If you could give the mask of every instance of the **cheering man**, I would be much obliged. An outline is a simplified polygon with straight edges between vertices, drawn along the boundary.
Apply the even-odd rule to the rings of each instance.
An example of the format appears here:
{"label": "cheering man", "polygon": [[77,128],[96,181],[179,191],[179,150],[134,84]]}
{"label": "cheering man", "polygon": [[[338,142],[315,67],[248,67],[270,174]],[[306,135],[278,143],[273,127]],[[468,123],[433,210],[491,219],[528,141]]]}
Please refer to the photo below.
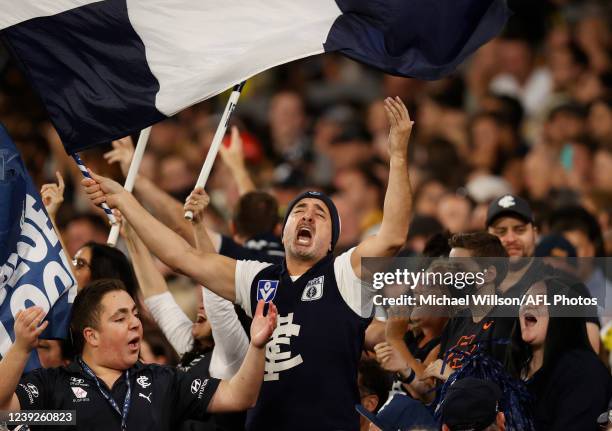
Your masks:
{"label": "cheering man", "polygon": [[357,381],[357,367],[363,344],[365,329],[371,317],[373,289],[361,283],[361,258],[393,256],[405,242],[410,216],[411,196],[407,162],[408,142],[413,123],[406,108],[399,98],[387,98],[384,104],[391,128],[389,136],[390,170],[382,224],[377,234],[367,238],[356,247],[334,259],[332,253],[340,232],[340,222],[337,210],[331,199],[319,192],[305,192],[296,197],[287,209],[282,238],[286,259],[280,264],[235,260],[215,254],[198,251],[174,232],[161,224],[141,207],[133,196],[112,180],[93,174],[93,179],[82,181],[87,193],[95,205],[103,202],[120,210],[152,252],[172,268],[189,276],[219,295],[242,306],[249,315],[253,315],[258,300],[273,301],[279,309],[278,324],[266,348],[266,366],[262,390],[256,406],[248,414],[247,429],[308,430],[358,430],[359,419],[353,406],[360,402]]}
{"label": "cheering man", "polygon": [[[205,419],[208,412],[241,411],[254,405],[260,389],[264,370],[264,348],[276,325],[276,307],[271,303],[267,317],[263,316],[264,302],[260,301],[256,308],[251,328],[251,342],[241,369],[228,381],[207,378],[199,373],[184,372],[168,366],[144,365],[138,361],[143,330],[134,301],[120,281],[113,279],[101,279],[91,283],[77,295],[72,308],[71,328],[78,357],[67,367],[34,370],[20,379],[31,350],[38,344],[38,337],[47,326],[47,322],[41,323],[45,314],[40,307],[31,307],[18,313],[15,320],[15,342],[0,362],[0,410],[75,410],[77,429],[90,431],[101,430],[170,430],[185,419]],[[50,421],[60,426],[67,416],[58,417]]]}

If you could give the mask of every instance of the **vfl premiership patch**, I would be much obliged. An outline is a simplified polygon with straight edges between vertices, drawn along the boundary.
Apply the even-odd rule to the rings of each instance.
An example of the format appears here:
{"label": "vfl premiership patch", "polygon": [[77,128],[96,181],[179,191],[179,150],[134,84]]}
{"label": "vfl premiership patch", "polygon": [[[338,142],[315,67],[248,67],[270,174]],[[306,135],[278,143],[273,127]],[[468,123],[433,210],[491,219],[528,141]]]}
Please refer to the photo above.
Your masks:
{"label": "vfl premiership patch", "polygon": [[323,294],[324,276],[321,276],[316,278],[309,281],[303,291],[301,299],[303,301],[312,301],[317,300],[321,298]]}
{"label": "vfl premiership patch", "polygon": [[257,286],[257,300],[263,300],[267,303],[273,300],[275,296],[278,287],[279,281],[277,280],[259,280]]}

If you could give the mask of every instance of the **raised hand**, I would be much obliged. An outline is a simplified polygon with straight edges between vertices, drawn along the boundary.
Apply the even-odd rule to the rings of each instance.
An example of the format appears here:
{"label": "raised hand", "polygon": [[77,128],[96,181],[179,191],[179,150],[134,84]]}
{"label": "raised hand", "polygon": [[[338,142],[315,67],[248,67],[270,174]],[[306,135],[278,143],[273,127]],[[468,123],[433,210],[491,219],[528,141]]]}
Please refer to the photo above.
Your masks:
{"label": "raised hand", "polygon": [[116,208],[118,206],[119,198],[122,194],[128,193],[120,184],[110,179],[94,173],[95,172],[89,171],[93,179],[88,178],[84,178],[81,182],[87,196],[95,206],[105,202],[112,208]]}
{"label": "raised hand", "polygon": [[41,195],[43,203],[50,217],[54,220],[58,210],[64,199],[65,183],[59,171],[57,171],[56,175],[58,182],[57,184],[53,183],[44,184],[41,189]]}
{"label": "raised hand", "polygon": [[15,341],[14,345],[25,352],[29,352],[38,346],[38,337],[48,325],[48,321],[41,323],[45,316],[44,310],[40,307],[30,307],[24,310],[19,310],[15,317],[14,329],[15,335]]}
{"label": "raised hand", "polygon": [[134,152],[134,146],[131,137],[126,137],[112,142],[113,149],[105,153],[103,157],[110,164],[115,163],[119,163],[122,172],[124,176],[127,176]]}
{"label": "raised hand", "polygon": [[245,169],[245,165],[243,149],[243,142],[238,129],[236,126],[232,126],[231,131],[231,138],[229,147],[221,146],[220,149],[220,154],[223,161],[233,173],[239,172]]}
{"label": "raised hand", "polygon": [[263,348],[269,340],[273,333],[276,327],[278,311],[275,305],[271,301],[269,304],[268,312],[265,317],[263,313],[265,302],[261,299],[257,305],[250,328],[251,338],[251,344],[257,348]]}
{"label": "raised hand", "polygon": [[407,109],[399,97],[391,98],[385,98],[384,106],[388,121],[390,125],[389,140],[389,151],[391,156],[406,158],[409,138],[411,133],[414,122],[411,120]]}
{"label": "raised hand", "polygon": [[395,348],[393,348],[390,344],[386,342],[382,342],[373,347],[376,354],[376,359],[379,363],[383,369],[393,372],[397,372],[408,368],[407,364],[402,358]]}
{"label": "raised hand", "polygon": [[210,198],[203,188],[199,187],[194,189],[191,193],[187,198],[184,207],[184,212],[191,211],[193,214],[192,222],[197,223],[201,222],[204,216],[204,212],[210,202]]}

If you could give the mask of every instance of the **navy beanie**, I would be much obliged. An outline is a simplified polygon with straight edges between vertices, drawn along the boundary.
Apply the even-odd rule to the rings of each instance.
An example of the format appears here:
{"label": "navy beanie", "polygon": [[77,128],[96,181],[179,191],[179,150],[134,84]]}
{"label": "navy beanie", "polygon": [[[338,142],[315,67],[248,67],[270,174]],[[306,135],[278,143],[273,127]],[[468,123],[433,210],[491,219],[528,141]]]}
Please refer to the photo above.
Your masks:
{"label": "navy beanie", "polygon": [[339,215],[336,207],[332,200],[328,196],[321,192],[315,191],[305,191],[294,198],[288,205],[283,223],[283,232],[289,216],[294,206],[300,201],[307,198],[317,199],[323,202],[327,207],[331,217],[332,228],[331,251],[334,249],[339,237],[341,228]]}

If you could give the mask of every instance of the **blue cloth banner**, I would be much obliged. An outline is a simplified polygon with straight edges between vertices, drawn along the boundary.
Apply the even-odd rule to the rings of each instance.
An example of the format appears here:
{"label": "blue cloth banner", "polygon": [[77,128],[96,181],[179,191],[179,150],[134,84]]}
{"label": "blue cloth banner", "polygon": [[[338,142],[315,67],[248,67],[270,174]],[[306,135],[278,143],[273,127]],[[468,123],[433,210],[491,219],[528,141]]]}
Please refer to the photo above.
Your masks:
{"label": "blue cloth banner", "polygon": [[[14,341],[14,317],[19,310],[33,306],[42,307],[47,313],[46,319],[50,322],[40,338],[53,339],[61,339],[67,337],[71,306],[76,292],[76,282],[60,242],[48,217],[38,191],[28,173],[14,144],[4,128],[0,124],[0,357],[6,353]],[[26,371],[41,367],[35,350],[26,367]]]}

